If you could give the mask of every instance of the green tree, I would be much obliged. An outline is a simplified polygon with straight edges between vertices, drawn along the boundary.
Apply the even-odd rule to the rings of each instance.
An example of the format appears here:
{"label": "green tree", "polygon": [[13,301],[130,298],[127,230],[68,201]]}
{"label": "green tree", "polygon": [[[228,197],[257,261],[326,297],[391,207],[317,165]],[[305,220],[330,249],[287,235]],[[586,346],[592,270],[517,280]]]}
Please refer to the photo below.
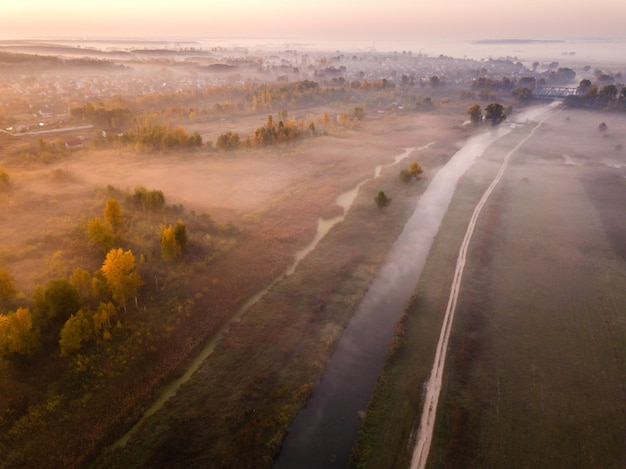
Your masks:
{"label": "green tree", "polygon": [[94,291],[92,285],[92,276],[88,271],[77,267],[72,273],[69,279],[70,284],[75,288],[78,293],[81,300],[81,304],[90,304],[95,298]]}
{"label": "green tree", "polygon": [[499,124],[506,119],[506,116],[504,106],[498,103],[490,103],[485,109],[485,119],[491,122],[494,126]]}
{"label": "green tree", "polygon": [[87,311],[80,309],[75,315],[71,315],[64,325],[60,332],[60,337],[59,341],[60,351],[62,356],[68,356],[78,351],[84,343],[88,342],[94,338],[94,327],[92,315]]}
{"label": "green tree", "polygon": [[111,297],[111,292],[108,287],[107,282],[101,270],[97,270],[94,274],[91,280],[91,287],[94,297],[94,301],[108,301]]}
{"label": "green tree", "polygon": [[126,204],[137,210],[148,211],[160,211],[165,205],[165,198],[162,191],[158,190],[154,190],[148,191],[144,186],[139,186],[135,188],[133,195],[126,195]]}
{"label": "green tree", "polygon": [[518,103],[522,104],[530,102],[532,98],[532,90],[528,88],[524,87],[518,87],[514,89],[513,88],[512,94],[515,98]]}
{"label": "green tree", "polygon": [[90,243],[104,252],[106,252],[112,248],[114,244],[114,239],[112,227],[101,218],[96,217],[88,221],[87,226],[87,235]]}
{"label": "green tree", "polygon": [[238,149],[240,145],[240,138],[238,134],[231,131],[227,131],[226,133],[219,136],[216,142],[216,147],[221,150],[226,150],[226,151]]}
{"label": "green tree", "polygon": [[101,269],[114,300],[126,310],[126,303],[129,298],[133,297],[137,298],[137,289],[144,284],[139,273],[135,269],[135,257],[130,250],[126,251],[120,248],[110,250],[107,254]]}
{"label": "green tree", "polygon": [[469,109],[468,107],[467,114],[469,115],[470,121],[474,126],[479,125],[482,121],[483,113],[482,115],[482,110],[479,104],[473,104]]}
{"label": "green tree", "polygon": [[587,88],[583,96],[585,100],[588,104],[593,105],[595,102],[598,96],[598,88],[595,84]]}
{"label": "green tree", "polygon": [[104,218],[114,229],[119,230],[123,227],[124,219],[119,203],[116,199],[108,199],[105,206],[104,211]]}
{"label": "green tree", "polygon": [[402,169],[401,169],[399,174],[400,180],[406,183],[410,182],[412,180],[412,176],[408,169],[404,168]]}
{"label": "green tree", "polygon": [[33,294],[33,305],[35,314],[45,327],[55,326],[63,323],[80,308],[80,298],[76,289],[72,284],[65,279],[56,279],[48,281],[45,288],[37,288]]}
{"label": "green tree", "polygon": [[111,327],[113,322],[117,317],[117,310],[113,303],[109,302],[105,303],[101,302],[93,316],[94,329],[96,333],[102,332],[104,338],[110,338],[110,333],[109,331]]}
{"label": "green tree", "polygon": [[610,84],[601,88],[598,94],[598,99],[601,104],[605,105],[616,100],[618,94],[618,90],[616,86],[612,84]]}
{"label": "green tree", "polygon": [[389,205],[392,199],[387,196],[383,190],[379,191],[375,198],[375,201],[378,207],[382,209],[383,208]]}
{"label": "green tree", "polygon": [[580,95],[584,95],[587,91],[592,85],[592,82],[588,79],[584,79],[579,82],[579,84],[577,88],[577,94]]}
{"label": "green tree", "polygon": [[187,235],[186,226],[183,222],[179,220],[174,227],[174,235],[178,244],[183,252],[187,244],[188,240]]}

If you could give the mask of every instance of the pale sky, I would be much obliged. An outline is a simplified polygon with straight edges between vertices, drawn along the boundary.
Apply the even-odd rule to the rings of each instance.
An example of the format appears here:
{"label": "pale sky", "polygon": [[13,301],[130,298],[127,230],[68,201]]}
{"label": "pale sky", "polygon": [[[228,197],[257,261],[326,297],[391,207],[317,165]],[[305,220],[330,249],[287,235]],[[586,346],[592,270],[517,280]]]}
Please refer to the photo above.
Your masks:
{"label": "pale sky", "polygon": [[505,38],[546,39],[605,37],[625,38],[626,0],[519,0],[307,0],[22,0],[0,0],[0,38],[55,37],[191,37],[195,36],[216,37],[344,38],[357,40],[446,38],[457,39]]}

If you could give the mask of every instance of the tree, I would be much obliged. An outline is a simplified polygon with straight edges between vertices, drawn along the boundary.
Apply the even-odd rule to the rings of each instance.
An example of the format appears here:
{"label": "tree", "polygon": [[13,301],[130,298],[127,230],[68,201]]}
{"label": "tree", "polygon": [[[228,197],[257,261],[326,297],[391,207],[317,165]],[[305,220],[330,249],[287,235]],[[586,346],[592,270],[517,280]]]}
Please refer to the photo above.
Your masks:
{"label": "tree", "polygon": [[164,261],[172,261],[179,258],[181,254],[181,249],[176,239],[173,227],[170,224],[170,226],[162,228],[161,235],[161,255]]}
{"label": "tree", "polygon": [[109,329],[111,328],[112,323],[117,317],[117,310],[114,305],[110,302],[106,303],[101,302],[93,316],[94,329],[96,333],[102,332],[104,338],[110,337]]}
{"label": "tree", "polygon": [[383,190],[379,191],[375,198],[375,201],[378,207],[381,209],[389,205],[392,199],[387,196]]}
{"label": "tree", "polygon": [[423,170],[420,165],[416,162],[412,162],[409,167],[409,173],[410,173],[412,177],[418,179],[419,177],[423,172]]}
{"label": "tree", "polygon": [[76,289],[81,300],[81,304],[92,304],[96,298],[92,283],[92,275],[87,271],[77,267],[72,273],[69,279],[70,284]]}
{"label": "tree", "polygon": [[14,286],[14,279],[8,271],[4,269],[0,269],[0,307],[8,307],[10,300],[18,293]]}
{"label": "tree", "polygon": [[186,227],[183,222],[179,220],[174,227],[174,235],[178,244],[181,249],[181,251],[185,249],[188,240],[187,236]]}
{"label": "tree", "polygon": [[399,174],[400,180],[406,183],[410,182],[412,180],[412,176],[408,169],[404,168],[402,168]]}
{"label": "tree", "polygon": [[162,191],[158,190],[154,190],[148,191],[144,186],[137,186],[132,195],[128,194],[125,201],[128,205],[137,210],[148,211],[160,211],[165,205],[165,198]]}
{"label": "tree", "polygon": [[603,122],[599,124],[598,128],[599,132],[603,133],[607,131],[608,129],[607,123]]}
{"label": "tree", "polygon": [[529,102],[532,98],[532,90],[528,88],[524,87],[518,87],[513,90],[512,93],[518,103],[523,104]]}
{"label": "tree", "polygon": [[60,279],[50,280],[46,285],[45,289],[37,289],[33,294],[33,298],[34,312],[40,317],[44,324],[50,326],[59,325],[63,323],[80,308],[80,299],[76,288],[65,279]]}
{"label": "tree", "polygon": [[577,88],[577,94],[580,95],[584,95],[588,89],[592,86],[592,82],[588,79],[582,79],[579,83],[578,87]]}
{"label": "tree", "polygon": [[162,227],[161,234],[161,254],[163,259],[167,261],[172,261],[180,257],[187,243],[186,225],[182,221],[178,221],[174,227],[170,225],[166,227]]}
{"label": "tree", "polygon": [[598,94],[598,99],[601,103],[605,105],[615,100],[618,94],[618,90],[616,86],[612,84],[608,84],[601,88]]}
{"label": "tree", "polygon": [[432,88],[437,88],[440,84],[441,82],[438,76],[434,75],[435,76],[431,76],[429,80]]}
{"label": "tree", "polygon": [[112,248],[114,244],[114,239],[111,226],[102,219],[98,217],[96,217],[88,221],[87,226],[87,235],[90,243],[105,252],[106,252]]}
{"label": "tree", "polygon": [[494,126],[499,124],[506,119],[506,116],[504,108],[501,104],[497,103],[490,103],[485,109],[485,119],[491,122]]}
{"label": "tree", "polygon": [[479,125],[482,121],[483,113],[482,115],[482,110],[479,104],[475,104],[468,108],[467,113],[469,115],[470,121],[473,125]]}
{"label": "tree", "polygon": [[130,250],[124,251],[120,248],[110,250],[107,254],[101,269],[114,300],[126,310],[126,301],[133,296],[136,299],[138,288],[144,284],[139,274],[135,270],[135,258]]}
{"label": "tree", "polygon": [[33,323],[30,311],[26,308],[19,308],[15,311],[7,315],[0,315],[0,353],[5,357],[13,355],[30,356],[34,353],[37,343],[36,336],[33,327]]}
{"label": "tree", "polygon": [[119,230],[122,226],[124,221],[124,217],[119,204],[116,199],[108,199],[105,206],[104,213],[104,217],[107,222],[115,229]]}
{"label": "tree", "polygon": [[70,355],[78,351],[82,347],[83,343],[90,341],[94,336],[94,327],[92,315],[87,311],[81,309],[76,314],[71,316],[65,323],[60,332],[60,338],[59,343],[61,355],[66,356]]}
{"label": "tree", "polygon": [[10,186],[10,178],[8,173],[2,168],[0,168],[0,191],[2,191],[7,190]]}
{"label": "tree", "polygon": [[586,90],[583,96],[584,96],[586,102],[590,104],[594,104],[598,96],[598,87],[595,85],[593,85],[586,89]]}
{"label": "tree", "polygon": [[227,151],[232,150],[239,148],[240,144],[240,138],[238,134],[231,131],[227,131],[227,132],[219,136],[216,142],[216,146],[218,149]]}
{"label": "tree", "polygon": [[576,72],[570,68],[564,67],[560,67],[554,72],[550,73],[549,78],[551,82],[556,83],[566,83],[570,82],[574,80],[576,76]]}

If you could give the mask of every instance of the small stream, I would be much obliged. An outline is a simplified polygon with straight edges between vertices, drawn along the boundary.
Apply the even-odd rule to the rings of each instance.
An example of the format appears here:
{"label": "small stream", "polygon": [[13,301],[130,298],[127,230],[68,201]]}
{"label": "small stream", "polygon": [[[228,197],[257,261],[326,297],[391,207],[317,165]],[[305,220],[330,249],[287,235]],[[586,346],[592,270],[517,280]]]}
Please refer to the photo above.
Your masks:
{"label": "small stream", "polygon": [[[182,385],[191,379],[193,375],[213,352],[218,341],[228,332],[230,325],[240,320],[247,310],[263,297],[274,285],[285,277],[292,274],[302,259],[316,247],[319,242],[330,230],[334,226],[343,220],[356,197],[361,186],[372,178],[368,178],[349,190],[339,195],[335,201],[343,210],[343,214],[327,219],[319,218],[317,230],[313,240],[305,247],[296,253],[294,262],[265,288],[254,295],[222,326],[214,337],[208,341],[188,365],[183,375],[167,384],[162,390],[159,396],[130,430],[112,445],[110,449],[125,447],[132,436],[143,423],[161,408],[170,398],[174,396]],[[394,162],[387,165],[380,165],[375,168],[373,178],[379,177],[384,166],[394,166],[415,151],[421,151],[435,143],[431,142],[425,146],[406,148],[404,152],[394,157]]]}
{"label": "small stream", "polygon": [[[274,469],[313,468],[344,468],[362,422],[362,417],[385,360],[388,345],[395,327],[416,287],[428,253],[460,178],[488,146],[511,131],[518,124],[506,123],[468,139],[464,146],[438,171],[419,200],[415,209],[341,337],[339,343],[309,401],[295,418],[274,465]],[[533,108],[517,117],[518,122],[524,123],[548,107]]]}
{"label": "small stream", "polygon": [[[286,270],[285,275],[289,275],[293,273],[299,263],[308,253],[312,251],[323,237],[329,232],[331,228],[344,219],[348,211],[355,199],[362,185],[372,178],[368,178],[349,190],[339,195],[335,200],[335,204],[341,207],[343,211],[343,214],[327,219],[319,218],[316,234],[311,243],[296,253],[295,262]],[[405,159],[415,151],[421,151],[433,145],[436,142],[431,142],[419,148],[414,147],[406,148],[404,152],[394,157],[394,162],[387,165],[379,165],[375,167],[373,179],[379,177],[382,171],[385,166],[393,166]]]}

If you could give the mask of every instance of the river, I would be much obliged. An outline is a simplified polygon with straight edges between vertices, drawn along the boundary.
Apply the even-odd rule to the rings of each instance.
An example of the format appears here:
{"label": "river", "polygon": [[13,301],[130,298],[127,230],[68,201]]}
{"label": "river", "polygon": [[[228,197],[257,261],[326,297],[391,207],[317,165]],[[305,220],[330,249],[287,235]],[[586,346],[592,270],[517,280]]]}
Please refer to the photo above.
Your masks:
{"label": "river", "polygon": [[[190,380],[203,363],[213,352],[218,341],[228,332],[230,325],[237,321],[277,283],[285,277],[293,273],[302,259],[316,247],[319,242],[329,231],[335,225],[344,219],[358,193],[361,186],[371,178],[361,181],[358,185],[339,195],[334,202],[344,210],[342,214],[328,219],[318,218],[318,225],[316,233],[312,241],[302,249],[296,253],[294,262],[265,288],[254,295],[222,326],[215,336],[208,341],[200,351],[189,363],[181,376],[168,383],[162,390],[158,397],[135,424],[118,440],[109,449],[125,447],[134,433],[172,397],[176,394],[181,386]],[[435,143],[431,142],[419,148],[407,148],[401,153],[395,156],[393,162],[386,165],[380,165],[375,168],[373,178],[379,177],[384,166],[394,166],[415,152],[420,152]]]}
{"label": "river", "polygon": [[345,467],[362,421],[362,417],[385,360],[387,348],[395,327],[416,287],[428,253],[460,178],[487,147],[522,123],[533,119],[550,107],[538,106],[516,116],[515,122],[506,123],[469,138],[463,147],[435,175],[418,202],[412,214],[343,334],[331,359],[305,408],[297,415],[282,446],[281,452],[273,468],[332,468]]}

